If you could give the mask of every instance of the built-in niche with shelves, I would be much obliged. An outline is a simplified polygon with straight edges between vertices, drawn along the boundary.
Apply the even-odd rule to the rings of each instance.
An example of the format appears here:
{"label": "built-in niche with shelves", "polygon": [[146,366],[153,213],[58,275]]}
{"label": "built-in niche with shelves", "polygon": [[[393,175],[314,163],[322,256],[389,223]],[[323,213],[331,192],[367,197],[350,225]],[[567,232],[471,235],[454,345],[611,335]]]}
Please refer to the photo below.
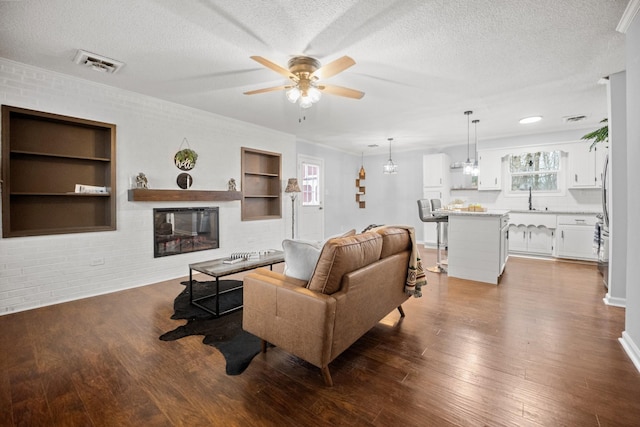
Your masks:
{"label": "built-in niche with shelves", "polygon": [[241,176],[242,202],[242,221],[254,220],[275,219],[281,218],[281,154],[242,147],[241,152]]}
{"label": "built-in niche with shelves", "polygon": [[[13,237],[116,230],[115,180],[115,155],[116,125],[8,106],[2,106],[2,197],[3,237]],[[77,185],[98,187],[100,192],[77,192]]]}

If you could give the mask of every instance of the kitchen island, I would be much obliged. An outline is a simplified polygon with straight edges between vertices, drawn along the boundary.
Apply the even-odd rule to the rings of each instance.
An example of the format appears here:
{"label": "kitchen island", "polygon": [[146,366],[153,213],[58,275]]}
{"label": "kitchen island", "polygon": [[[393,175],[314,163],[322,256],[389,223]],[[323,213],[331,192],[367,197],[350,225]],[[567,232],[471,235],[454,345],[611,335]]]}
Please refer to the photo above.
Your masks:
{"label": "kitchen island", "polygon": [[452,211],[441,211],[440,214],[448,216],[448,276],[458,278],[494,284],[498,284],[499,279],[504,270],[508,255],[508,240],[509,210],[491,210],[483,212],[459,211]]}

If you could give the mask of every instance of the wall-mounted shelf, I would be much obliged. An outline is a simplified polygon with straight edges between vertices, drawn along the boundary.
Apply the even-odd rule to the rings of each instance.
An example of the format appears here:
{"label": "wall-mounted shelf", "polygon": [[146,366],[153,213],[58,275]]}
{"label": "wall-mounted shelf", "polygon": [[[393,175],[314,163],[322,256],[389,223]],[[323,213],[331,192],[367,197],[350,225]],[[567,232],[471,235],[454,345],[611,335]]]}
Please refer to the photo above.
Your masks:
{"label": "wall-mounted shelf", "polygon": [[478,190],[478,187],[476,186],[474,187],[465,187],[451,188],[451,191],[474,191]]}
{"label": "wall-mounted shelf", "polygon": [[366,208],[366,203],[365,199],[366,189],[364,183],[364,178],[359,178],[355,180],[355,185],[357,189],[355,199],[358,204],[359,208],[364,209],[362,208]]}
{"label": "wall-mounted shelf", "polygon": [[233,201],[242,199],[242,193],[239,191],[217,191],[195,190],[145,189],[130,189],[128,192],[128,201],[152,202],[163,201]]}

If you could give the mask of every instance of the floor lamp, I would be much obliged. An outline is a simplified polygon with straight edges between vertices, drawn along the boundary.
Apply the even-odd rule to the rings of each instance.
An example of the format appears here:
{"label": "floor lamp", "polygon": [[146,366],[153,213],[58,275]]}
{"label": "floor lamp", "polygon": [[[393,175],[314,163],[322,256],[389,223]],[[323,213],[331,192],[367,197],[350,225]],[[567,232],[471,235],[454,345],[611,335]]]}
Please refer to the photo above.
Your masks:
{"label": "floor lamp", "polygon": [[292,239],[294,238],[295,220],[295,201],[297,197],[297,193],[302,192],[298,184],[297,178],[289,178],[287,185],[285,189],[285,193],[289,193],[292,201]]}

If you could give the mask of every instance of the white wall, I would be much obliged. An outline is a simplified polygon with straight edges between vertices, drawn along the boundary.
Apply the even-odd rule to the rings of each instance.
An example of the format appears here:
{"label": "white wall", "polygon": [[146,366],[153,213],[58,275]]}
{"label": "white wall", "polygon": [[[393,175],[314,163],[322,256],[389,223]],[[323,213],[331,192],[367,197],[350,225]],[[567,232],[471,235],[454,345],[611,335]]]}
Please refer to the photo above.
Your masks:
{"label": "white wall", "polygon": [[[190,172],[194,179],[193,189],[226,190],[228,180],[232,177],[240,184],[240,147],[244,146],[282,153],[284,177],[295,175],[295,137],[256,126],[130,92],[9,61],[0,58],[0,103],[30,109],[117,124],[117,231],[2,239],[0,249],[0,314],[8,313],[138,286],[187,275],[189,263],[225,256],[234,251],[279,247],[286,230],[287,204],[283,204],[283,219],[277,220],[241,222],[240,217],[240,202],[129,202],[126,197],[130,177],[139,172],[146,173],[151,189],[177,189],[176,178],[181,171],[174,166],[172,158],[185,136],[199,156],[196,167]],[[220,206],[220,249],[154,259],[152,239],[152,208],[172,206]],[[103,265],[91,266],[93,260],[105,260]],[[105,75],[105,84],[109,81],[109,75]]]}
{"label": "white wall", "polygon": [[[640,157],[640,97],[640,13],[637,13],[626,34],[627,120],[627,182],[629,183],[627,199],[627,218],[636,218],[640,209],[640,192],[635,184],[637,180],[637,162]],[[638,260],[640,252],[640,221],[632,220],[627,222],[626,278],[627,282],[626,293],[626,319],[622,340],[625,349],[634,362],[636,367],[640,370],[640,264]],[[637,1],[632,1],[630,5],[635,4],[636,8],[640,7]],[[614,209],[618,206],[614,203]]]}
{"label": "white wall", "polygon": [[609,193],[610,207],[609,211],[610,233],[610,250],[608,291],[604,300],[608,305],[625,306],[627,281],[626,276],[627,231],[628,227],[627,208],[627,196],[629,189],[627,182],[627,150],[626,89],[626,72],[621,72],[609,76],[609,131],[610,161],[609,174],[610,178]]}

